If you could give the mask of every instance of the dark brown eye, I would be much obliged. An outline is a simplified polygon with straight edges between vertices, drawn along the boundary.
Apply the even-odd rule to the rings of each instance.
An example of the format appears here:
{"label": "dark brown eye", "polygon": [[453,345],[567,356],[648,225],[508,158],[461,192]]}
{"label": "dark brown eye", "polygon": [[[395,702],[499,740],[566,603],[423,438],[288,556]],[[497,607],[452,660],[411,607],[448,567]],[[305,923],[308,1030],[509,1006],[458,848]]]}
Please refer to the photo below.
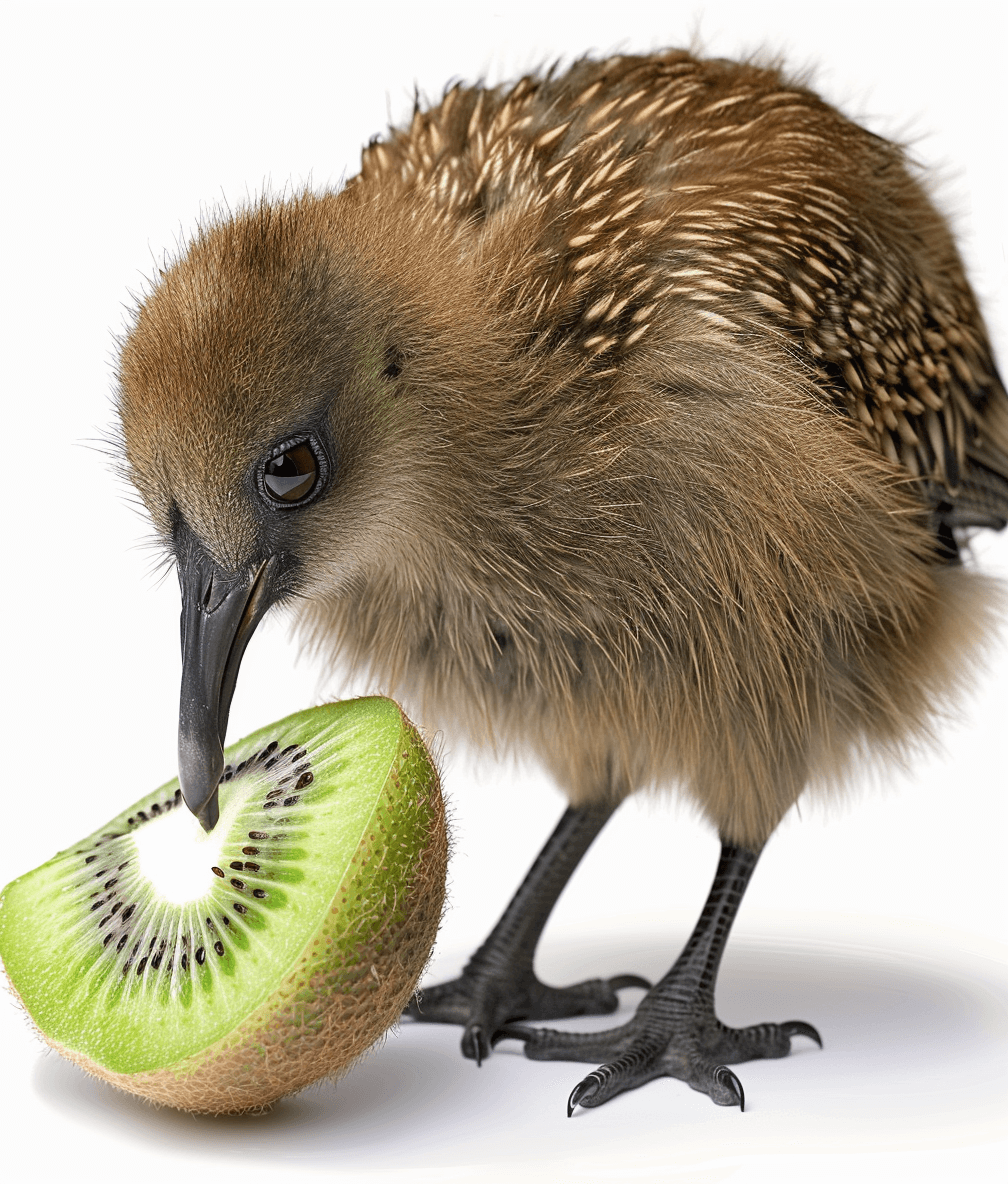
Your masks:
{"label": "dark brown eye", "polygon": [[267,459],[262,474],[262,483],[265,494],[274,502],[291,505],[305,501],[316,491],[320,475],[320,467],[317,455],[306,440],[291,445]]}

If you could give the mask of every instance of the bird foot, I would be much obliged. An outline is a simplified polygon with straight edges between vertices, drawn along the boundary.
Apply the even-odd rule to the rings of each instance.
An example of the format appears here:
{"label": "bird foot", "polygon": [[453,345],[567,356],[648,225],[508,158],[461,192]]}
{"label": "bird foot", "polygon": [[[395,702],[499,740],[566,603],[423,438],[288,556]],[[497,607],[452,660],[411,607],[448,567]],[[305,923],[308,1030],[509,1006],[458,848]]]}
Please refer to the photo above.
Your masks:
{"label": "bird foot", "polygon": [[745,1107],[745,1097],[741,1082],[727,1063],[788,1055],[792,1036],[805,1035],[823,1047],[817,1029],[801,1021],[757,1025],[741,1029],[728,1028],[715,1018],[712,1006],[696,1002],[685,1008],[668,1006],[669,1001],[653,991],[641,1004],[635,1017],[620,1027],[595,1033],[572,1033],[508,1023],[495,1032],[493,1045],[506,1038],[522,1039],[526,1056],[535,1060],[559,1060],[604,1062],[576,1086],[568,1099],[568,1117],[579,1106],[595,1108],[620,1093],[639,1087],[658,1077],[671,1076],[684,1081],[694,1089],[707,1094],[717,1105]]}
{"label": "bird foot", "polygon": [[618,1008],[618,990],[629,987],[650,988],[651,984],[640,976],[629,974],[606,979],[593,979],[562,988],[552,987],[540,982],[529,967],[522,971],[492,969],[481,966],[473,969],[471,963],[457,979],[426,988],[414,995],[403,1014],[419,1022],[452,1023],[465,1027],[460,1047],[464,1056],[480,1064],[489,1054],[498,1032],[511,1021],[527,1019],[554,1019],[596,1014],[610,1014]]}

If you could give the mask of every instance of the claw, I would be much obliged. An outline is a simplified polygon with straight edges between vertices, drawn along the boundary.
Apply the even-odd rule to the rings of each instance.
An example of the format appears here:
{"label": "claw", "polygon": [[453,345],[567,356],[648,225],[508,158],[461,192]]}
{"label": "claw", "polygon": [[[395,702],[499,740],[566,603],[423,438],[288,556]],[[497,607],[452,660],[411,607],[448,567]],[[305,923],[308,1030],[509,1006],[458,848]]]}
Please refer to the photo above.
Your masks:
{"label": "claw", "polygon": [[575,1108],[587,1098],[593,1097],[598,1091],[603,1083],[603,1079],[597,1070],[589,1074],[572,1090],[567,1103],[567,1114],[568,1118],[572,1117]]}
{"label": "claw", "polygon": [[614,977],[608,980],[608,985],[612,990],[616,991],[627,988],[634,987],[640,988],[646,990],[650,990],[653,984],[646,979],[640,976],[632,974],[628,974]]}
{"label": "claw", "polygon": [[714,1078],[717,1083],[731,1090],[737,1097],[741,1112],[744,1112],[745,1103],[744,1092],[741,1082],[732,1070],[726,1066],[720,1065],[714,1071]]}
{"label": "claw", "polygon": [[476,1024],[466,1029],[461,1043],[463,1055],[476,1061],[478,1067],[480,1067],[483,1059],[489,1053],[490,1049],[481,1026]]}
{"label": "claw", "polygon": [[823,1049],[823,1042],[816,1028],[806,1022],[793,1020],[782,1023],[780,1026],[781,1031],[789,1037],[796,1035],[803,1035],[815,1041],[819,1048]]}

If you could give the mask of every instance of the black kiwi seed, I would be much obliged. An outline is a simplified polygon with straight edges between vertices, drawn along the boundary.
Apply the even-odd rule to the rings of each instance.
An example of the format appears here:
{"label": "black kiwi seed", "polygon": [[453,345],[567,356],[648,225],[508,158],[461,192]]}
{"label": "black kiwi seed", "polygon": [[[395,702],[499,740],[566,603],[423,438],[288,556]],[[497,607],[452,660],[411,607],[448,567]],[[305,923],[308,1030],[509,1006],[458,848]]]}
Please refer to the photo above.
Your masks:
{"label": "black kiwi seed", "polygon": [[243,865],[242,861],[232,861],[229,865],[231,869],[239,871],[243,870]]}
{"label": "black kiwi seed", "polygon": [[225,878],[225,874],[222,869],[216,866],[212,866],[211,870],[214,874],[220,878]]}
{"label": "black kiwi seed", "polygon": [[123,921],[128,920],[133,913],[135,909],[135,905],[130,904],[123,912],[122,917]]}
{"label": "black kiwi seed", "polygon": [[[106,936],[103,941],[103,946],[107,946],[110,942],[114,934],[110,932]],[[105,923],[103,922],[109,918],[104,918],[100,925]]]}
{"label": "black kiwi seed", "polygon": [[282,795],[283,791],[279,786],[269,792],[266,796],[266,801],[271,801]]}
{"label": "black kiwi seed", "polygon": [[296,791],[303,789],[313,781],[313,773],[310,771],[305,771],[299,778],[295,786]]}
{"label": "black kiwi seed", "polygon": [[118,870],[122,870],[126,868],[129,864],[129,860],[127,860],[122,863],[118,865]]}
{"label": "black kiwi seed", "polygon": [[142,975],[145,968],[148,960],[146,956],[140,960],[137,966],[137,970],[136,972],[138,976]]}
{"label": "black kiwi seed", "polygon": [[258,855],[260,850],[256,847],[250,846],[246,846],[242,848],[243,854],[251,856]]}
{"label": "black kiwi seed", "polygon": [[250,861],[245,861],[244,866],[244,870],[249,871],[256,872],[260,872],[260,864]]}
{"label": "black kiwi seed", "polygon": [[151,815],[157,816],[161,814],[161,806],[156,802],[151,805]]}
{"label": "black kiwi seed", "polygon": [[180,964],[183,971],[188,970],[188,957],[186,953],[182,953]]}
{"label": "black kiwi seed", "polygon": [[110,915],[116,914],[122,906],[122,901],[117,901],[113,906],[111,910]]}
{"label": "black kiwi seed", "polygon": [[97,859],[97,855],[91,854],[85,858],[85,864],[89,864],[93,862]]}
{"label": "black kiwi seed", "polygon": [[237,878],[231,878],[230,882],[232,886],[239,890],[245,890],[245,885],[243,881]]}
{"label": "black kiwi seed", "polygon": [[[103,916],[99,923],[98,927],[100,928],[104,927],[107,922],[111,920],[112,914],[110,913]],[[107,944],[108,938],[106,938],[105,944]],[[108,936],[111,937],[111,934]]]}
{"label": "black kiwi seed", "polygon": [[226,915],[222,915],[221,919],[223,923],[226,927],[230,927],[231,923],[230,919]]}
{"label": "black kiwi seed", "polygon": [[257,888],[258,889],[253,889],[253,896],[258,899],[265,899],[266,895],[267,895],[265,890]]}
{"label": "black kiwi seed", "polygon": [[125,946],[128,940],[129,934],[128,932],[122,934],[118,943],[117,944],[117,951],[121,952]]}
{"label": "black kiwi seed", "polygon": [[215,953],[219,956],[223,956],[225,952],[225,948],[223,944],[219,939],[214,944],[214,949]]}
{"label": "black kiwi seed", "polygon": [[283,803],[285,807],[294,806],[299,800],[298,795],[293,795],[284,799]]}
{"label": "black kiwi seed", "polygon": [[104,906],[107,899],[103,898],[99,900],[92,904],[90,911],[95,911]]}
{"label": "black kiwi seed", "polygon": [[248,832],[248,837],[255,841],[267,840],[270,836],[267,833],[259,831]]}
{"label": "black kiwi seed", "polygon": [[203,946],[197,948],[195,956],[196,960],[199,965],[203,965],[206,958],[205,950]]}
{"label": "black kiwi seed", "polygon": [[111,888],[115,886],[118,882],[118,877],[112,877],[111,879],[105,882],[104,887],[106,890]]}
{"label": "black kiwi seed", "polygon": [[247,913],[247,907],[239,902],[234,902],[233,905],[234,910],[240,914],[243,915]]}

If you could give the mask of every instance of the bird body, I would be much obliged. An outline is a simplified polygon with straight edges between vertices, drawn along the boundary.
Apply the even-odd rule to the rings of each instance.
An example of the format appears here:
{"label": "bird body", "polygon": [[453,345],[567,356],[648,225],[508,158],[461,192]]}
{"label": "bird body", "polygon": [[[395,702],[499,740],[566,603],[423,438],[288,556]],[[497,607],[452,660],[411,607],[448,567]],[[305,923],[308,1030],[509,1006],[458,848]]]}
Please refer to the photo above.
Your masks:
{"label": "bird body", "polygon": [[328,417],[336,452],[332,485],[304,522],[287,522],[302,558],[290,589],[312,645],[324,656],[368,669],[380,686],[423,696],[428,719],[538,754],[574,803],[622,796],[645,785],[680,786],[727,838],[758,848],[808,782],[838,782],[852,757],[879,748],[898,755],[924,736],[961,681],[991,625],[993,586],[947,560],[951,527],[1002,524],[1008,514],[1008,405],[952,237],[898,148],[858,127],[776,71],[671,53],[580,62],[562,76],[526,77],[511,89],[451,88],[440,104],[364,150],[361,172],[340,193],[263,203],[205,228],[145,301],[121,356],[120,404],[129,469],[169,546],[179,513],[225,570],[238,570],[261,547],[261,526],[247,496],[247,473],[266,444],[318,416]]}
{"label": "bird body", "polygon": [[[957,700],[997,620],[998,586],[960,563],[961,532],[1008,522],[1008,401],[952,237],[901,149],[861,129],[777,71],[672,53],[591,61],[499,89],[453,86],[437,105],[364,150],[361,172],[339,192],[262,201],[206,225],[143,300],[120,356],[119,403],[127,467],[179,569],[183,600],[179,757],[183,797],[208,830],[215,825],[228,712],[244,647],[270,604],[289,602],[321,657],[367,672],[381,689],[422,698],[428,723],[539,756],[571,803],[499,922],[456,980],[428,989],[408,1007],[413,1019],[463,1024],[462,1052],[479,1062],[499,1038],[522,1039],[528,1058],[602,1062],[571,1093],[568,1114],[664,1075],[678,1076],[722,1105],[745,1105],[734,1062],[787,1055],[793,1036],[821,1037],[802,1020],[727,1029],[714,1014],[714,982],[732,921],[766,839],[807,786],[835,787],[864,755],[905,756]],[[539,982],[532,966],[537,939],[567,879],[622,797],[648,786],[679,788],[719,830],[723,853],[705,909],[679,960],[655,986],[633,975],[557,988]],[[632,1020],[610,1031],[580,1034],[527,1027],[515,1021],[611,1012],[626,986],[649,987]]]}

